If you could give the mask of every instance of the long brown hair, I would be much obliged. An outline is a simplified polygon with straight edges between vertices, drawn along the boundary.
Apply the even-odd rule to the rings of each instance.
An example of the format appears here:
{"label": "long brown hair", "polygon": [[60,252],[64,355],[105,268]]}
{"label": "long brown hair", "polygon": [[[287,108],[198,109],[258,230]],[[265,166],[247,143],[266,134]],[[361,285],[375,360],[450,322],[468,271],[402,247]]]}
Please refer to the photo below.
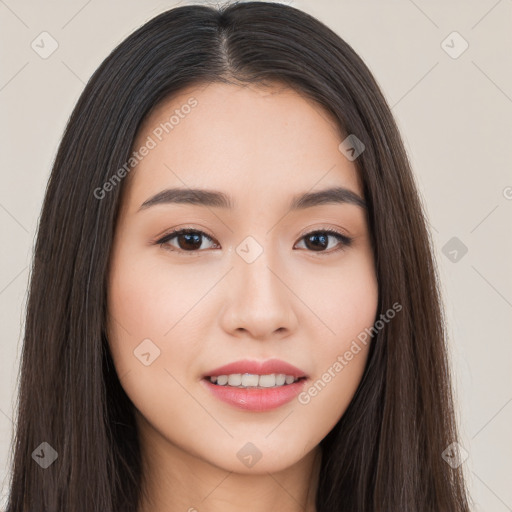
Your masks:
{"label": "long brown hair", "polygon": [[[7,511],[136,512],[141,492],[141,460],[133,407],[120,384],[106,342],[106,277],[123,182],[99,200],[95,192],[128,160],[135,135],[145,116],[158,102],[193,84],[217,82],[258,83],[281,81],[317,102],[333,115],[344,135],[355,134],[366,146],[355,162],[364,187],[379,287],[378,317],[398,301],[403,310],[373,337],[364,376],[345,414],[321,443],[323,456],[316,502],[318,512],[416,512],[425,511],[468,512],[469,506],[461,469],[449,466],[441,454],[457,437],[447,356],[445,327],[431,242],[408,159],[388,105],[366,65],[346,42],[318,20],[291,6],[264,2],[243,2],[220,7],[186,6],[171,9],[150,20],[115,48],[89,80],[69,120],[52,169],[41,214],[31,274],[22,357],[12,477]],[[34,462],[33,451],[46,441],[59,456],[46,470]]]}

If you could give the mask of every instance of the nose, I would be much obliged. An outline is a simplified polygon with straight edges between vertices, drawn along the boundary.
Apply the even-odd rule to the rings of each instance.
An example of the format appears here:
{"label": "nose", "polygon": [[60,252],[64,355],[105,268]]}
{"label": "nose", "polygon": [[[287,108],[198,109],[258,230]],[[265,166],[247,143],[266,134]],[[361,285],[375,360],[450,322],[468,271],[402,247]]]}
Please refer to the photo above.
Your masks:
{"label": "nose", "polygon": [[293,333],[297,327],[298,321],[294,307],[296,302],[287,282],[291,279],[281,270],[281,266],[274,261],[271,266],[265,250],[255,261],[249,263],[235,255],[234,269],[230,272],[225,285],[228,290],[226,294],[227,298],[221,313],[221,323],[224,330],[234,336],[252,338],[260,340],[273,339],[280,339]]}

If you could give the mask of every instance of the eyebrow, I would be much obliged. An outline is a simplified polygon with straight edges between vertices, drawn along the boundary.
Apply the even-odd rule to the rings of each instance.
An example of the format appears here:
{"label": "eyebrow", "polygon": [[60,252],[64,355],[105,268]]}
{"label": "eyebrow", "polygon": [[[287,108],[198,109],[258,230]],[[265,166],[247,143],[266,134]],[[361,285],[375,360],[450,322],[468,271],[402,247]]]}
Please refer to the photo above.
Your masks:
{"label": "eyebrow", "polygon": [[[140,206],[139,211],[143,210],[155,205],[164,204],[188,204],[211,207],[233,209],[235,204],[231,197],[222,192],[218,191],[202,189],[180,188],[171,188],[162,191],[149,198]],[[366,209],[366,201],[354,192],[344,187],[333,187],[315,192],[309,192],[294,196],[289,207],[293,211],[326,204],[353,204]]]}

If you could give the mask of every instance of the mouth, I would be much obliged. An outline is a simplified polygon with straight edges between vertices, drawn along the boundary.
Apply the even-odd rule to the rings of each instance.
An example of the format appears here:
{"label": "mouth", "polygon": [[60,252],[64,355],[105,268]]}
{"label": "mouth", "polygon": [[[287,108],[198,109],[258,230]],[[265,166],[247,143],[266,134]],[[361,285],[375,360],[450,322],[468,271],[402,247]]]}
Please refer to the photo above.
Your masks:
{"label": "mouth", "polygon": [[257,412],[266,411],[280,407],[293,400],[302,390],[309,377],[300,369],[286,362],[276,359],[271,359],[265,361],[243,360],[228,364],[210,371],[203,375],[201,380],[206,388],[217,398],[230,405],[243,410]]}

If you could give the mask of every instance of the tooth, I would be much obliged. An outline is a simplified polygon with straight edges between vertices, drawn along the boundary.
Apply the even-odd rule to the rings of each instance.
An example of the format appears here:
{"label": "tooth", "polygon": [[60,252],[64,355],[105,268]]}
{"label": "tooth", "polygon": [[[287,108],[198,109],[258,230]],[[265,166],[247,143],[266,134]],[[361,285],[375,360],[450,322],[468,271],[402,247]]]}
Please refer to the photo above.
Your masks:
{"label": "tooth", "polygon": [[295,377],[283,374],[268,374],[264,375],[250,374],[232,374],[228,375],[222,375],[209,377],[211,382],[222,386],[227,385],[240,388],[244,387],[249,388],[253,387],[266,388],[281,386],[287,384],[291,384],[296,381]]}
{"label": "tooth", "polygon": [[217,377],[217,384],[220,385],[226,385],[228,381],[228,376],[226,375],[221,375]]}
{"label": "tooth", "polygon": [[271,375],[261,375],[259,379],[259,386],[262,387],[271,387],[275,386],[276,382],[276,378],[274,374],[269,374]]}
{"label": "tooth", "polygon": [[241,385],[242,381],[242,377],[241,374],[232,374],[228,376],[228,385],[233,386],[237,386]]}
{"label": "tooth", "polygon": [[258,387],[259,377],[258,375],[250,374],[244,374],[242,377],[241,381],[241,385],[246,386],[244,387],[251,386]]}
{"label": "tooth", "polygon": [[285,383],[285,374],[277,374],[276,377],[276,385],[284,385]]}

